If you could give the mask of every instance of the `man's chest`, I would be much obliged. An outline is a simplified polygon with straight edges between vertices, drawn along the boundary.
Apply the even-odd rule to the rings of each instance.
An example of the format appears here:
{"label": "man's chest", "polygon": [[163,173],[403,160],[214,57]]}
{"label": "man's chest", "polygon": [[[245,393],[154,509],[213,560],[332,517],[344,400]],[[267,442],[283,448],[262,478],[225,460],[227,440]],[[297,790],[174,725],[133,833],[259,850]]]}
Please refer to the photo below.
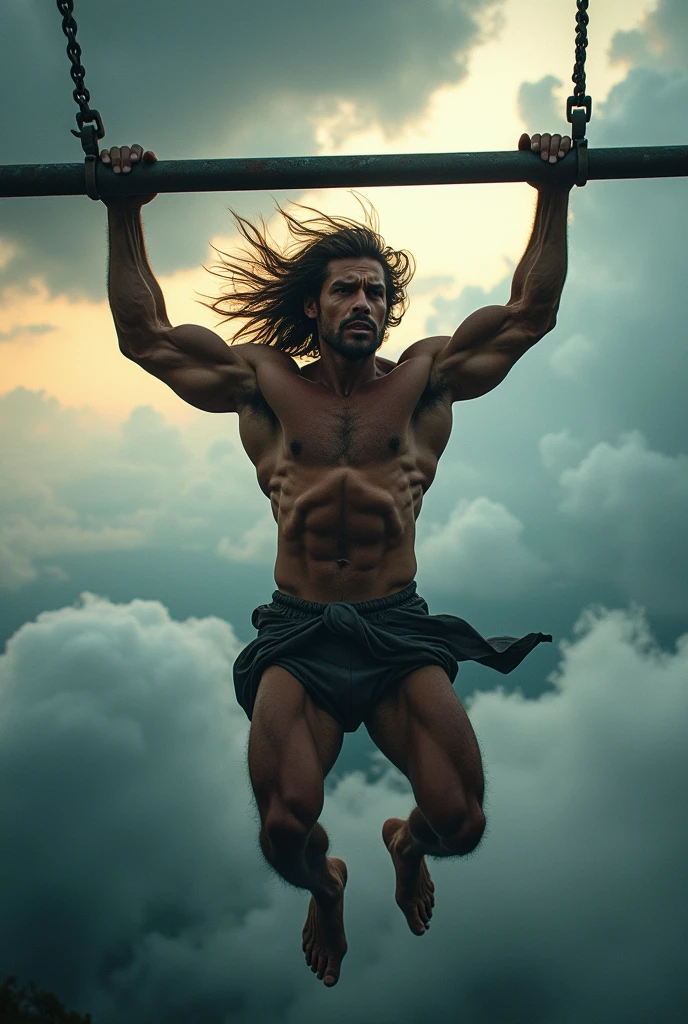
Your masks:
{"label": "man's chest", "polygon": [[347,396],[339,395],[320,383],[295,374],[273,386],[269,379],[241,419],[241,435],[247,452],[255,464],[292,459],[303,465],[322,466],[362,466],[385,463],[395,459],[421,459],[434,477],[434,467],[448,441],[452,424],[451,401],[443,388],[431,380],[430,366],[404,363]]}

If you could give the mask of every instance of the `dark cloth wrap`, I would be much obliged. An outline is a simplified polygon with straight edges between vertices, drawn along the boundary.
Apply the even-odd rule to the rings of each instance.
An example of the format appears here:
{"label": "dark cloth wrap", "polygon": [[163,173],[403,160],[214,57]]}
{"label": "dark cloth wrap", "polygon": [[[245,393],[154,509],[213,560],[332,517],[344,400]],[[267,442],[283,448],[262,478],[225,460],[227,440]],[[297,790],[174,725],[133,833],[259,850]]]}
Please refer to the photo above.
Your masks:
{"label": "dark cloth wrap", "polygon": [[429,665],[441,665],[453,684],[458,671],[458,662],[472,660],[507,675],[541,642],[552,642],[552,636],[534,632],[519,638],[504,636],[484,638],[467,621],[449,614],[430,615],[426,601],[416,593],[417,582],[388,597],[362,602],[315,603],[274,591],[272,603],[255,608],[251,620],[259,635],[242,650],[234,664],[234,682],[237,699],[250,720],[262,673],[271,665],[279,665],[297,677],[315,704],[329,713],[346,732],[355,732],[388,689],[416,669]]}

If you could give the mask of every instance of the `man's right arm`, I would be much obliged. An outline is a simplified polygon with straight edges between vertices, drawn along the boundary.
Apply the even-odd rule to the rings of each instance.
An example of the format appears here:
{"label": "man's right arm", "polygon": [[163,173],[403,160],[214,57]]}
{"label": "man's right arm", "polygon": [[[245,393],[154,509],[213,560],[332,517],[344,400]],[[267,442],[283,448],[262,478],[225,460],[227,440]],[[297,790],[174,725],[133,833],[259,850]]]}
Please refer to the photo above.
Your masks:
{"label": "man's right arm", "polygon": [[122,353],[168,385],[185,401],[195,407],[210,412],[237,412],[242,400],[255,390],[257,350],[263,346],[249,345],[229,346],[213,331],[198,325],[184,325],[173,327],[167,316],[163,295],[148,263],[141,219],[141,205],[135,202],[118,202],[108,206],[110,250],[108,289],[110,305]]}

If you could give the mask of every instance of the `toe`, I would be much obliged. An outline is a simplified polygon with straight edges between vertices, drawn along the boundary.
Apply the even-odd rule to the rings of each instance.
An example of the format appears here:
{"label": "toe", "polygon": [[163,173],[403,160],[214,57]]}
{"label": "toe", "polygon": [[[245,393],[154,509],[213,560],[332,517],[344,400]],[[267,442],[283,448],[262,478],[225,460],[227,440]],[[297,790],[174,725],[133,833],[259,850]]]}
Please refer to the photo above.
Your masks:
{"label": "toe", "polygon": [[329,966],[324,978],[324,983],[327,987],[331,987],[337,984],[339,976],[335,969]]}

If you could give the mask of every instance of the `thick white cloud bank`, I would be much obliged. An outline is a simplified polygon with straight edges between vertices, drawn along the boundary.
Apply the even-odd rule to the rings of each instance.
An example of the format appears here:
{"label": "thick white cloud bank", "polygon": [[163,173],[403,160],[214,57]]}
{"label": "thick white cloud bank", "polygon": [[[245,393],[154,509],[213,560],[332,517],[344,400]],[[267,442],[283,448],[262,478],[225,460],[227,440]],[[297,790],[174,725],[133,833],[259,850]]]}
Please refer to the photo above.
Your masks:
{"label": "thick white cloud bank", "polygon": [[580,617],[573,640],[563,643],[552,691],[533,701],[500,688],[479,694],[467,705],[486,761],[488,833],[473,858],[430,862],[438,898],[431,929],[422,939],[412,936],[394,901],[394,873],[379,832],[386,816],[407,814],[413,803],[408,783],[391,767],[370,783],[361,772],[334,781],[322,819],[331,836],[333,853],[346,858],[350,871],[345,918],[350,948],[338,988],[326,991],[304,965],[299,941],[308,897],[281,885],[262,862],[246,766],[247,721],[234,700],[230,669],[239,647],[231,626],[217,618],[174,622],[160,603],[137,601],[122,606],[86,593],[78,605],[43,614],[16,632],[0,662],[0,868],[5,885],[0,923],[0,964],[52,991],[102,1024],[289,1022],[327,1018],[329,1022],[456,1021],[458,1012],[465,1023],[544,1021],[548,1024],[679,1021],[687,1011],[681,951],[687,892],[685,868],[688,699],[688,633],[671,652],[656,647],[641,609],[590,608]]}

